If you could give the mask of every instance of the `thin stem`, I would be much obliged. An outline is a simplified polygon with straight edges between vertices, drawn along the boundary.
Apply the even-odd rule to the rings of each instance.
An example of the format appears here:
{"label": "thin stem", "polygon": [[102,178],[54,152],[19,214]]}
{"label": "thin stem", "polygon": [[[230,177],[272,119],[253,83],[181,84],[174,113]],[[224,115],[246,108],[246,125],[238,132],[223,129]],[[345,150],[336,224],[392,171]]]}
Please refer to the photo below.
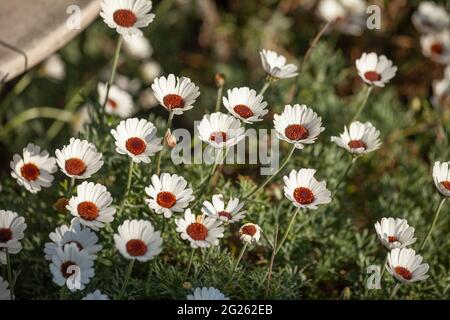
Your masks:
{"label": "thin stem", "polygon": [[265,82],[263,86],[258,94],[259,95],[264,95],[264,94],[271,84],[272,81],[271,81],[269,77],[268,77]]}
{"label": "thin stem", "polygon": [[381,275],[380,276],[381,281],[382,279],[386,269],[386,265],[388,260],[388,254],[387,254],[383,264],[382,267]]}
{"label": "thin stem", "polygon": [[221,103],[223,92],[223,86],[219,86],[217,92],[217,96],[215,108],[215,112],[216,112],[220,111]]}
{"label": "thin stem", "polygon": [[421,244],[419,251],[419,252],[422,251],[428,239],[431,235],[434,228],[436,224],[441,210],[446,200],[446,198],[443,198],[440,203],[436,212],[434,216],[433,221],[426,236]]}
{"label": "thin stem", "polygon": [[236,271],[241,260],[245,252],[247,247],[248,247],[248,242],[245,242],[244,246],[242,247],[238,257],[235,264],[234,264],[230,278],[225,286],[225,288],[229,288],[228,287],[231,283],[234,277],[235,271]]}
{"label": "thin stem", "polygon": [[122,287],[116,300],[121,300],[122,298],[129,281],[132,271],[134,265],[135,259],[131,259],[129,264],[127,268],[126,274],[124,280]]}
{"label": "thin stem", "polygon": [[69,199],[71,197],[75,184],[75,178],[73,177],[71,177],[69,184],[69,186],[67,192],[66,199]]}
{"label": "thin stem", "polygon": [[371,86],[365,86],[365,93],[364,98],[359,107],[357,111],[350,122],[350,123],[356,121],[361,113],[365,107],[367,103],[369,97],[373,87]]}
{"label": "thin stem", "polygon": [[172,111],[169,113],[169,117],[167,122],[167,126],[164,134],[163,143],[163,147],[159,153],[158,155],[157,162],[156,171],[156,175],[158,175],[159,177],[160,172],[160,168],[163,151],[167,144],[166,137],[167,132],[171,129],[172,124],[174,115],[174,114]]}
{"label": "thin stem", "polygon": [[285,233],[282,238],[277,247],[275,251],[275,255],[278,254],[278,253],[281,248],[281,247],[286,240],[291,229],[297,216],[300,211],[300,208],[297,208],[292,215]]}
{"label": "thin stem", "polygon": [[393,288],[392,287],[391,293],[389,297],[389,300],[392,300],[394,296],[395,296],[401,285],[401,283],[399,282],[397,283],[396,284]]}
{"label": "thin stem", "polygon": [[6,248],[7,269],[8,281],[10,289],[10,299],[13,300],[14,300],[14,289],[12,273],[12,268],[10,255],[8,251],[8,248]]}
{"label": "thin stem", "polygon": [[131,188],[132,175],[134,166],[134,163],[132,158],[130,158],[130,161],[128,173],[126,190],[121,204],[119,209],[117,213],[117,217],[118,215],[119,217],[123,210],[129,193]]}
{"label": "thin stem", "polygon": [[265,296],[267,298],[269,292],[271,279],[273,268],[275,258],[276,254],[278,237],[278,223],[275,228],[275,236],[273,246],[273,250],[270,261],[269,268],[267,276],[267,282]]}
{"label": "thin stem", "polygon": [[102,114],[103,112],[103,117],[105,117],[105,109],[108,99],[110,90],[112,85],[113,85],[115,77],[119,59],[121,49],[123,42],[123,37],[120,35],[118,38],[117,42],[114,56],[113,60],[112,67],[109,79],[107,83],[105,99],[104,100],[101,109]]}
{"label": "thin stem", "polygon": [[195,248],[192,248],[188,264],[185,275],[183,280],[183,284],[185,282],[189,274],[193,261],[195,250]]}
{"label": "thin stem", "polygon": [[342,175],[339,179],[332,193],[331,198],[333,198],[337,192],[340,186],[347,176],[354,163],[355,163],[358,157],[353,157],[351,162],[349,162],[345,169],[344,173]]}
{"label": "thin stem", "polygon": [[262,189],[276,176],[283,170],[292,156],[295,150],[295,146],[292,146],[292,148],[287,156],[277,171],[272,175],[266,178],[264,182],[261,185],[257,186],[246,195],[244,195],[243,199],[247,199],[248,198]]}
{"label": "thin stem", "polygon": [[323,35],[329,27],[334,21],[332,20],[330,20],[322,27],[311,43],[305,54],[303,59],[300,65],[299,71],[301,72],[306,64],[309,58],[317,44]]}

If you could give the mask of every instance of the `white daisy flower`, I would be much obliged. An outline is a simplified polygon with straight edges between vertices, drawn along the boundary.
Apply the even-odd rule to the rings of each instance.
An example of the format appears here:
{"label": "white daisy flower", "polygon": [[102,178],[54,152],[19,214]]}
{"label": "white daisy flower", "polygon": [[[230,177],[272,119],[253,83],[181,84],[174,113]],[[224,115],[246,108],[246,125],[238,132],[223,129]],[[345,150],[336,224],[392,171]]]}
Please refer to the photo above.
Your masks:
{"label": "white daisy flower", "polygon": [[[140,65],[140,74],[145,82],[152,82],[161,74],[162,70],[160,64],[155,61],[148,61]],[[145,92],[151,93],[152,99],[156,101],[155,105],[159,104],[158,103],[157,99],[153,93],[153,91],[149,89],[145,90]]]}
{"label": "white daisy flower", "polygon": [[148,59],[152,56],[153,52],[153,49],[149,40],[144,36],[140,37],[134,37],[126,38],[124,42],[124,49],[126,53],[133,57],[137,59],[143,60]]}
{"label": "white daisy flower", "polygon": [[215,148],[228,148],[235,145],[246,136],[244,134],[245,129],[241,125],[240,121],[232,116],[219,112],[205,115],[204,116],[197,128],[199,132],[199,138]]}
{"label": "white daisy flower", "polygon": [[435,33],[421,36],[420,41],[423,55],[429,58],[433,61],[443,65],[450,64],[450,30],[445,30],[439,33]]}
{"label": "white daisy flower", "polygon": [[193,108],[193,105],[200,94],[199,87],[194,84],[188,77],[177,77],[173,74],[169,74],[167,78],[163,76],[155,79],[151,87],[160,104],[167,110],[172,112],[176,115],[180,115]]}
{"label": "white daisy flower", "polygon": [[362,34],[366,25],[366,11],[367,5],[366,1],[360,0],[321,0],[317,8],[317,14],[323,20],[332,22],[334,28],[344,33],[357,36]]}
{"label": "white daisy flower", "polygon": [[404,283],[408,283],[425,280],[430,276],[425,274],[429,271],[429,264],[422,264],[423,259],[421,255],[416,255],[416,253],[413,249],[405,248],[393,248],[388,254],[388,259],[386,267],[387,271],[392,275],[399,281]]}
{"label": "white daisy flower", "polygon": [[259,225],[251,223],[247,223],[243,225],[242,225],[239,231],[239,233],[241,241],[251,244],[252,243],[257,243],[260,239],[262,229]]}
{"label": "white daisy flower", "polygon": [[344,128],[344,133],[340,134],[340,137],[335,136],[331,137],[331,142],[335,143],[340,147],[345,149],[349,152],[353,154],[361,154],[368,153],[377,149],[382,145],[379,139],[380,131],[375,128],[370,122],[362,123],[358,121],[350,123],[350,129],[348,130],[346,125]]}
{"label": "white daisy flower", "polygon": [[83,228],[81,224],[75,223],[69,227],[65,225],[56,228],[54,232],[50,233],[49,237],[53,241],[45,243],[44,251],[46,260],[51,261],[54,254],[55,255],[58,248],[62,248],[68,244],[75,243],[80,251],[86,251],[90,259],[94,260],[98,257],[96,254],[102,249],[102,246],[98,244],[98,238],[96,234],[89,228]]}
{"label": "white daisy flower", "polygon": [[150,163],[150,157],[162,149],[161,142],[162,138],[156,138],[156,132],[157,130],[153,124],[144,119],[130,118],[132,119],[122,120],[116,129],[111,130],[111,133],[115,139],[116,149],[118,153],[130,156],[134,162],[138,163],[142,162],[146,163]]}
{"label": "white daisy flower", "polygon": [[110,300],[108,296],[106,294],[102,294],[102,292],[98,289],[93,292],[86,295],[82,300],[104,300],[102,301]]}
{"label": "white daisy flower", "polygon": [[140,29],[148,26],[154,19],[155,15],[150,12],[152,8],[152,1],[148,0],[103,0],[101,4],[101,10],[100,15],[106,24],[111,28],[116,29],[117,32],[127,38],[134,36],[142,36],[143,34]]}
{"label": "white daisy flower", "polygon": [[190,202],[196,198],[193,195],[193,191],[191,188],[187,188],[187,181],[181,176],[175,175],[177,174],[162,173],[160,177],[154,174],[151,178],[151,185],[145,188],[145,192],[150,198],[145,200],[149,207],[159,214],[164,214],[164,217],[170,218],[174,212],[183,212]]}
{"label": "white daisy flower", "polygon": [[384,87],[395,75],[397,71],[397,67],[393,65],[392,61],[388,59],[383,55],[378,56],[376,53],[372,52],[370,53],[363,53],[361,57],[356,60],[356,66],[358,73],[362,80],[368,84],[380,87]]}
{"label": "white daisy flower", "polygon": [[439,192],[445,197],[450,197],[450,172],[449,168],[450,162],[442,162],[436,161],[434,164],[433,170],[432,174],[435,185]]}
{"label": "white daisy flower", "polygon": [[[133,100],[130,94],[116,86],[112,85],[109,92],[107,101],[105,107],[105,111],[109,114],[118,116],[121,118],[125,119],[133,115],[136,111],[134,105]],[[106,95],[107,85],[103,83],[99,83],[98,88],[99,104],[103,105]]]}
{"label": "white daisy flower", "polygon": [[9,300],[11,299],[10,290],[8,289],[9,285],[7,281],[5,280],[0,276],[0,300]]}
{"label": "white daisy flower", "polygon": [[199,287],[194,289],[192,294],[187,295],[187,300],[230,300],[224,294],[217,289],[212,287],[206,288],[208,287],[204,287],[202,288]]}
{"label": "white daisy flower", "polygon": [[298,208],[317,209],[318,205],[330,203],[331,201],[331,192],[326,187],[326,182],[324,181],[320,182],[313,177],[317,170],[311,169],[301,169],[297,172],[296,170],[292,170],[288,176],[284,176],[283,179],[285,184],[284,188],[285,196]]}
{"label": "white daisy flower", "polygon": [[53,276],[53,282],[61,287],[66,285],[70,291],[83,290],[94,276],[94,265],[93,260],[89,258],[86,252],[80,251],[75,243],[71,243],[63,248],[58,248],[55,255],[53,255],[51,264],[50,265],[50,270]]}
{"label": "white daisy flower", "polygon": [[305,144],[313,144],[319,135],[325,128],[320,126],[322,125],[321,118],[310,108],[305,105],[301,105],[295,104],[294,106],[286,105],[282,115],[274,114],[274,126],[277,132],[277,137],[280,139],[292,144],[299,149],[303,149]]}
{"label": "white daisy flower", "polygon": [[450,105],[450,79],[446,77],[442,79],[433,81],[432,85],[433,93],[431,100],[432,104],[436,107],[442,107],[444,108]]}
{"label": "white daisy flower", "polygon": [[149,221],[141,220],[125,220],[123,224],[118,227],[118,233],[114,235],[115,246],[124,258],[132,260],[136,259],[141,262],[149,261],[159,254],[162,250],[162,244],[163,240],[160,231],[155,231],[152,225]]}
{"label": "white daisy flower", "polygon": [[54,54],[47,58],[43,64],[43,70],[46,76],[57,80],[63,80],[66,76],[65,64],[60,55],[56,54]]}
{"label": "white daisy flower", "polygon": [[426,33],[437,33],[449,27],[450,23],[450,17],[448,13],[444,7],[435,3],[431,1],[422,1],[419,5],[416,11],[412,17],[412,21],[414,25],[419,32]]}
{"label": "white daisy flower", "polygon": [[9,254],[16,254],[21,251],[22,247],[20,240],[22,240],[24,236],[24,231],[27,227],[27,225],[24,218],[19,216],[16,212],[11,211],[7,210],[0,210],[0,262],[6,265],[6,249]]}
{"label": "white daisy flower", "polygon": [[278,79],[285,79],[297,76],[298,75],[297,71],[298,69],[296,65],[292,64],[286,64],[286,58],[282,55],[280,55],[274,51],[270,50],[263,49],[260,53],[261,60],[263,68],[268,75],[273,78]]}
{"label": "white daisy flower", "polygon": [[409,226],[406,219],[393,218],[389,218],[382,218],[380,222],[375,222],[375,228],[379,239],[382,243],[387,249],[391,250],[395,248],[403,248],[409,246],[417,240],[414,237],[415,228]]}
{"label": "white daisy flower", "polygon": [[109,223],[113,221],[116,209],[110,206],[113,200],[111,195],[103,185],[85,181],[77,187],[77,195],[72,197],[69,201],[69,203],[66,207],[75,218],[72,220],[72,224],[80,223],[96,231],[103,227],[105,223]]}
{"label": "white daisy flower", "polygon": [[102,155],[96,148],[94,144],[90,143],[86,140],[71,138],[69,145],[63,147],[62,150],[57,149],[55,152],[57,164],[60,168],[68,177],[78,179],[87,179],[100,170],[103,164]]}
{"label": "white daisy flower", "polygon": [[176,224],[177,226],[176,231],[180,233],[183,240],[189,240],[192,248],[217,246],[219,243],[219,238],[222,238],[224,229],[221,225],[223,222],[212,217],[204,217],[200,215],[196,217],[192,213],[190,209],[187,209],[184,214],[184,218],[176,219]]}
{"label": "white daisy flower", "polygon": [[23,158],[20,154],[15,154],[12,161],[10,163],[12,177],[16,179],[18,184],[25,187],[29,191],[32,193],[36,193],[42,189],[42,187],[50,187],[54,178],[52,174],[57,171],[56,160],[54,157],[50,157],[48,152],[44,150],[41,151],[40,147],[29,143],[26,148],[23,148]]}
{"label": "white daisy flower", "polygon": [[212,196],[212,202],[206,201],[203,202],[202,213],[209,216],[222,220],[224,222],[234,223],[244,218],[246,214],[246,210],[241,210],[245,204],[242,202],[240,202],[238,198],[230,198],[228,202],[226,208],[224,198],[222,194],[217,194]]}
{"label": "white daisy flower", "polygon": [[268,103],[263,101],[263,95],[257,95],[256,91],[247,87],[242,87],[240,88],[236,88],[227,91],[228,97],[223,96],[223,104],[232,115],[246,123],[250,124],[254,122],[262,121],[264,116],[268,113],[267,104]]}

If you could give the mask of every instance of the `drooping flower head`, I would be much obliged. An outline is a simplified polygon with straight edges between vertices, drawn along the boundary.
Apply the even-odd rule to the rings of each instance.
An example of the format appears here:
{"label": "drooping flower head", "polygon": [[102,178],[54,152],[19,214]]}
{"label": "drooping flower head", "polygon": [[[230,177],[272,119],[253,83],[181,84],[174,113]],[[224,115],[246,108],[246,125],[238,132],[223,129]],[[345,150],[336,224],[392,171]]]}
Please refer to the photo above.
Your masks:
{"label": "drooping flower head", "polygon": [[176,115],[180,115],[193,108],[193,105],[200,94],[199,87],[194,84],[189,78],[185,77],[177,78],[174,74],[170,74],[167,78],[163,76],[155,79],[151,87],[160,104],[168,111],[172,112]]}
{"label": "drooping flower head", "polygon": [[267,74],[269,76],[275,79],[285,79],[294,77],[298,75],[297,71],[298,69],[296,65],[292,64],[286,64],[286,58],[282,55],[280,55],[274,51],[270,50],[263,49],[260,53],[261,60],[263,68]]}
{"label": "drooping flower head", "polygon": [[101,4],[101,10],[100,15],[106,24],[111,28],[116,29],[117,32],[126,38],[134,36],[141,36],[144,34],[140,29],[148,26],[154,19],[155,15],[150,12],[152,8],[152,1],[148,0],[103,0]]}
{"label": "drooping flower head", "polygon": [[116,151],[120,154],[128,155],[134,162],[138,163],[142,162],[146,163],[150,163],[150,157],[162,149],[161,140],[163,139],[156,137],[156,127],[151,123],[144,119],[130,118],[132,119],[122,120],[116,129],[111,130],[111,133],[115,139]]}
{"label": "drooping flower head", "polygon": [[321,118],[310,108],[305,105],[301,105],[295,104],[294,106],[286,105],[282,115],[274,114],[274,126],[277,132],[277,137],[280,139],[292,144],[299,149],[303,149],[305,144],[313,144],[319,135],[325,128],[320,126],[322,125]]}
{"label": "drooping flower head", "polygon": [[44,187],[50,187],[54,178],[52,174],[57,171],[56,160],[54,157],[50,157],[48,152],[44,150],[41,151],[40,147],[30,143],[23,150],[22,156],[18,154],[13,155],[13,159],[10,163],[12,177],[16,179],[18,184],[25,187],[30,193],[37,193]]}
{"label": "drooping flower head", "polygon": [[415,228],[409,226],[406,219],[393,218],[389,218],[382,218],[380,222],[376,222],[375,225],[376,232],[380,241],[386,248],[390,250],[396,248],[403,248],[409,246],[417,240],[414,237]]}
{"label": "drooping flower head", "polygon": [[284,192],[286,197],[293,202],[294,206],[301,208],[313,209],[317,209],[318,205],[330,203],[331,201],[331,192],[326,187],[326,182],[324,181],[319,182],[314,177],[316,170],[312,169],[300,169],[299,171],[293,170],[290,172],[289,176],[284,176]]}
{"label": "drooping flower head", "polygon": [[335,143],[340,147],[345,149],[349,152],[353,154],[362,154],[371,152],[377,149],[382,145],[379,139],[380,131],[375,128],[370,122],[362,123],[358,121],[350,123],[350,129],[348,130],[346,125],[344,129],[344,133],[340,134],[340,138],[335,136],[331,137],[331,141]]}
{"label": "drooping flower head", "polygon": [[264,97],[261,95],[257,95],[256,91],[247,87],[240,88],[235,88],[227,91],[227,97],[223,96],[223,104],[232,115],[246,123],[250,123],[262,121],[264,116],[268,113],[267,102],[263,101]]}
{"label": "drooping flower head", "polygon": [[356,66],[358,73],[362,80],[368,84],[380,87],[384,87],[395,75],[397,71],[397,67],[393,65],[392,61],[388,59],[384,55],[378,56],[376,53],[372,52],[370,53],[363,53],[361,57],[356,60]]}
{"label": "drooping flower head", "polygon": [[403,283],[408,283],[425,280],[429,277],[427,273],[429,269],[429,264],[422,264],[423,259],[421,255],[416,254],[416,253],[413,249],[405,248],[393,248],[388,254],[388,259],[386,267],[387,271],[392,275],[399,281]]}
{"label": "drooping flower head", "polygon": [[187,188],[187,181],[181,176],[175,175],[177,174],[162,173],[160,177],[153,175],[151,179],[152,184],[145,189],[146,194],[151,198],[145,200],[149,207],[159,214],[164,214],[164,217],[170,218],[174,212],[183,212],[190,202],[196,198],[193,195],[193,191],[191,188]]}
{"label": "drooping flower head", "polygon": [[221,220],[224,222],[234,223],[244,218],[246,214],[246,210],[240,210],[244,207],[244,202],[240,202],[239,198],[230,198],[226,206],[223,194],[217,194],[212,196],[212,202],[206,201],[203,202],[202,213],[208,216],[216,218]]}

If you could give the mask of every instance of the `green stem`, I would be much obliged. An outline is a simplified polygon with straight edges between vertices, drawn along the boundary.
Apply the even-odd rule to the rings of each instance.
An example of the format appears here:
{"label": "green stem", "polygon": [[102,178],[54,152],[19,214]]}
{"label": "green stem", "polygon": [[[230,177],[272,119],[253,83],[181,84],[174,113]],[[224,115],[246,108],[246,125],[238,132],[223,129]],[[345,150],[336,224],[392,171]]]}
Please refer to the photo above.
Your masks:
{"label": "green stem", "polygon": [[392,287],[391,293],[389,297],[389,300],[392,300],[396,294],[399,289],[401,285],[401,283],[399,282],[397,283],[396,284],[393,288]]}
{"label": "green stem", "polygon": [[305,54],[303,59],[300,65],[299,72],[299,73],[302,71],[314,49],[321,38],[326,31],[333,22],[333,20],[330,20],[322,27],[311,43]]}
{"label": "green stem", "polygon": [[436,212],[434,216],[432,224],[430,227],[426,236],[421,244],[419,251],[420,252],[422,251],[428,239],[431,235],[434,228],[436,224],[441,210],[446,200],[446,198],[443,198],[440,203]]}
{"label": "green stem", "polygon": [[73,177],[71,177],[69,184],[69,186],[67,192],[66,199],[69,199],[71,197],[75,184],[75,178]]}
{"label": "green stem", "polygon": [[132,159],[130,157],[130,161],[128,173],[126,190],[121,204],[117,214],[119,217],[123,210],[129,193],[131,188],[132,175],[134,166],[134,163]]}
{"label": "green stem", "polygon": [[217,96],[215,108],[215,112],[219,112],[220,111],[221,103],[223,92],[223,86],[220,86],[218,87]]}
{"label": "green stem", "polygon": [[294,223],[296,217],[300,211],[300,208],[297,208],[294,212],[290,220],[287,228],[281,240],[277,246],[275,251],[275,255],[278,254],[278,253],[281,248],[281,247],[286,240],[291,229]]}
{"label": "green stem", "polygon": [[159,177],[160,172],[160,168],[163,151],[167,144],[166,139],[166,135],[167,133],[171,128],[172,125],[174,114],[172,111],[169,113],[169,117],[167,122],[167,126],[164,134],[163,141],[163,147],[159,153],[158,155],[157,162],[156,171],[156,175],[158,175]]}
{"label": "green stem", "polygon": [[259,95],[264,95],[264,94],[271,84],[271,82],[270,77],[268,77],[265,82],[263,86],[258,94]]}
{"label": "green stem", "polygon": [[388,254],[387,254],[383,264],[382,267],[381,275],[380,276],[380,280],[382,280],[384,274],[386,269],[386,265],[388,260]]}
{"label": "green stem", "polygon": [[112,85],[113,85],[115,77],[119,59],[121,49],[123,42],[123,37],[120,35],[118,38],[117,42],[114,56],[112,66],[112,68],[109,79],[107,83],[105,99],[104,100],[101,109],[102,115],[103,113],[103,118],[105,118],[105,109],[108,99],[110,90]]}
{"label": "green stem", "polygon": [[191,253],[189,259],[188,265],[186,271],[183,281],[183,284],[187,279],[189,274],[193,261],[195,250],[195,248],[192,248]]}
{"label": "green stem", "polygon": [[365,107],[367,103],[369,97],[373,87],[371,86],[365,86],[365,93],[364,98],[357,111],[353,117],[350,123],[351,123],[357,120],[359,116]]}
{"label": "green stem", "polygon": [[236,271],[241,260],[248,246],[248,242],[245,242],[243,247],[242,247],[238,257],[235,264],[234,265],[230,278],[225,286],[225,288],[229,288],[228,287],[231,283],[234,277],[235,271]]}
{"label": "green stem", "polygon": [[128,284],[132,271],[134,265],[135,259],[132,259],[129,264],[127,268],[127,269],[123,284],[118,296],[117,296],[116,300],[121,300],[125,292],[125,290]]}
{"label": "green stem", "polygon": [[46,118],[60,120],[58,121],[70,122],[73,120],[74,116],[72,112],[50,107],[35,107],[26,110],[20,113],[16,116],[7,122],[0,130],[0,138],[5,138],[9,132],[20,126],[26,122],[39,118]]}
{"label": "green stem", "polygon": [[258,186],[257,186],[246,195],[245,194],[243,198],[244,200],[248,198],[262,189],[276,176],[283,170],[292,156],[295,150],[295,146],[292,146],[292,148],[287,156],[281,165],[276,172],[272,175],[266,178],[262,184]]}
{"label": "green stem", "polygon": [[14,300],[14,289],[12,273],[12,268],[10,255],[8,251],[8,248],[6,248],[7,269],[9,287],[10,291],[10,299],[13,300]]}
{"label": "green stem", "polygon": [[331,198],[333,198],[337,192],[340,186],[347,176],[354,163],[355,163],[358,157],[353,157],[351,162],[348,163],[343,174],[342,175],[339,179],[332,193]]}

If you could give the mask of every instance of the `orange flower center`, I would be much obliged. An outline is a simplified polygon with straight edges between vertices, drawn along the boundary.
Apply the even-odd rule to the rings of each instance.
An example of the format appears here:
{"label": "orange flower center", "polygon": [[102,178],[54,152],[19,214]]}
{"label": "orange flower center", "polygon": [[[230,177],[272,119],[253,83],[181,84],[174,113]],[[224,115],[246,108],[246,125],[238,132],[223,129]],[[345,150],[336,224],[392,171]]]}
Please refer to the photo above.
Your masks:
{"label": "orange flower center", "polygon": [[310,189],[303,187],[299,187],[295,189],[293,195],[294,199],[299,203],[303,205],[312,203],[313,202],[315,198],[313,193]]}
{"label": "orange flower center", "polygon": [[412,273],[406,268],[401,266],[397,266],[396,268],[395,266],[395,272],[403,278],[407,280],[410,280],[412,277]]}
{"label": "orange flower center", "polygon": [[12,239],[12,230],[9,228],[0,228],[0,243],[6,243],[10,240]]}
{"label": "orange flower center", "polygon": [[172,208],[175,204],[176,202],[176,198],[174,194],[170,192],[166,192],[162,191],[164,192],[159,192],[156,199],[157,203],[161,206],[168,209]]}
{"label": "orange flower center", "polygon": [[196,222],[189,225],[186,230],[187,234],[193,239],[198,241],[199,240],[205,240],[208,234],[208,229],[201,223]]}
{"label": "orange flower center", "polygon": [[361,140],[352,140],[348,142],[348,145],[351,149],[355,149],[362,148],[366,149],[366,147],[365,143]]}
{"label": "orange flower center", "polygon": [[233,109],[238,115],[245,119],[246,119],[254,115],[253,111],[248,107],[248,106],[240,104],[241,105],[236,105]]}
{"label": "orange flower center", "polygon": [[307,138],[309,134],[307,128],[301,125],[297,124],[293,124],[285,128],[285,134],[287,138],[291,140],[298,141]]}
{"label": "orange flower center", "polygon": [[122,27],[127,27],[125,28],[132,27],[136,23],[137,19],[136,15],[131,10],[125,9],[120,9],[116,11],[115,11],[113,15],[113,19],[115,23]]}
{"label": "orange flower center", "polygon": [[108,98],[108,102],[112,109],[116,109],[118,107],[118,103],[114,100],[110,98]]}
{"label": "orange flower center", "polygon": [[136,137],[132,137],[127,140],[125,145],[127,150],[131,153],[135,155],[139,155],[145,152],[146,148],[146,144],[144,140],[140,138]]}
{"label": "orange flower center", "polygon": [[444,181],[440,182],[443,187],[448,190],[450,190],[450,181]]}
{"label": "orange flower center", "polygon": [[76,265],[77,264],[71,261],[66,261],[62,263],[60,269],[63,276],[63,277],[67,279],[68,278],[75,273],[75,270],[73,269],[72,268],[69,272],[69,267]]}
{"label": "orange flower center", "polygon": [[65,169],[68,174],[78,176],[83,174],[86,170],[86,166],[84,162],[80,159],[76,158],[71,158],[65,161]]}
{"label": "orange flower center", "polygon": [[185,104],[183,98],[180,96],[176,94],[168,94],[163,98],[163,102],[165,106],[169,109],[183,108]]}
{"label": "orange flower center", "polygon": [[130,239],[126,244],[126,249],[129,255],[134,257],[141,256],[145,255],[147,251],[148,247],[147,246],[142,240],[138,239]]}
{"label": "orange flower center", "polygon": [[381,80],[381,75],[375,71],[367,71],[369,72],[365,72],[364,77],[369,81],[377,81]]}
{"label": "orange flower center", "polygon": [[35,164],[31,163],[27,163],[22,166],[20,170],[21,172],[22,177],[29,181],[34,181],[38,178],[40,174],[40,170],[39,169]]}
{"label": "orange flower center", "polygon": [[388,241],[391,243],[399,241],[397,237],[395,236],[388,236]]}
{"label": "orange flower center", "polygon": [[226,142],[227,140],[227,134],[225,132],[219,131],[217,132],[213,132],[210,136],[210,140],[217,143]]}
{"label": "orange flower center", "polygon": [[221,217],[225,217],[229,220],[233,219],[232,218],[232,217],[231,213],[224,211],[220,211],[219,213],[218,211],[218,216]]}
{"label": "orange flower center", "polygon": [[89,221],[95,220],[99,215],[99,210],[97,206],[93,202],[87,201],[85,201],[78,204],[77,209],[79,216],[83,219]]}
{"label": "orange flower center", "polygon": [[444,52],[444,48],[442,43],[438,42],[432,44],[430,49],[432,53],[437,54],[435,55],[440,55]]}
{"label": "orange flower center", "polygon": [[246,235],[248,235],[252,237],[256,234],[257,230],[257,228],[255,226],[251,225],[247,225],[242,227],[241,232]]}

